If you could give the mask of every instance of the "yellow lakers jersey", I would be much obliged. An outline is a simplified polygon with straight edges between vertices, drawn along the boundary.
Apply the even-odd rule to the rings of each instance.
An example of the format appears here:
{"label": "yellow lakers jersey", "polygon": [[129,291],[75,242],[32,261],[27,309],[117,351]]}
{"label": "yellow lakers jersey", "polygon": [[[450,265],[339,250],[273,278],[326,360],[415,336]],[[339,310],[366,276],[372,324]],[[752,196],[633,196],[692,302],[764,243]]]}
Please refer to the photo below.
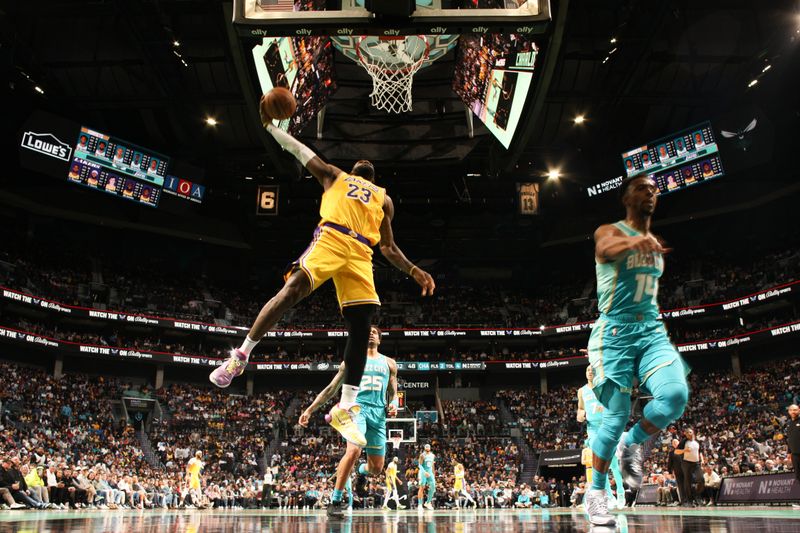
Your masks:
{"label": "yellow lakers jersey", "polygon": [[188,464],[189,473],[193,476],[198,476],[203,463],[195,458],[191,458]]}
{"label": "yellow lakers jersey", "polygon": [[392,485],[396,482],[397,470],[397,465],[393,462],[389,462],[391,463],[387,466],[385,476],[387,485]]}
{"label": "yellow lakers jersey", "polygon": [[342,172],[323,195],[320,209],[321,223],[330,222],[341,225],[366,237],[374,247],[380,240],[380,226],[384,215],[383,208],[386,192],[384,188],[379,187],[365,179]]}
{"label": "yellow lakers jersey", "polygon": [[463,483],[465,475],[465,470],[463,465],[456,465],[454,468],[454,472],[455,480],[454,484],[456,489],[460,489],[463,488]]}

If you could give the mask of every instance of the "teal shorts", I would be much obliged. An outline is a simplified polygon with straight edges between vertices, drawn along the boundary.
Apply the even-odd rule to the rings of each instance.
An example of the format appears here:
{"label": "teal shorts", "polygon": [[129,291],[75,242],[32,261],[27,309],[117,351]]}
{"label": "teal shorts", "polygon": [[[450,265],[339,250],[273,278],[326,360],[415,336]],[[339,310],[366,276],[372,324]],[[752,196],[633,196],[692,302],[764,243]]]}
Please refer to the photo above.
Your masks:
{"label": "teal shorts", "polygon": [[595,323],[588,343],[588,357],[594,373],[593,389],[598,399],[606,408],[616,386],[624,393],[630,393],[633,387],[634,377],[638,378],[640,388],[646,388],[648,378],[658,369],[673,364],[682,364],[688,375],[688,367],[668,337],[664,324],[658,320],[647,320],[637,321],[633,319],[625,322],[612,319],[603,315]]}
{"label": "teal shorts", "polygon": [[424,475],[426,471],[420,468],[418,476],[418,481],[420,486],[425,486],[429,485],[433,487],[436,486],[434,474],[432,472],[429,477]]}
{"label": "teal shorts", "polygon": [[367,443],[365,448],[367,455],[385,456],[386,450],[386,415],[385,408],[373,406],[361,405],[361,410],[357,416],[355,421],[359,429],[365,436]]}

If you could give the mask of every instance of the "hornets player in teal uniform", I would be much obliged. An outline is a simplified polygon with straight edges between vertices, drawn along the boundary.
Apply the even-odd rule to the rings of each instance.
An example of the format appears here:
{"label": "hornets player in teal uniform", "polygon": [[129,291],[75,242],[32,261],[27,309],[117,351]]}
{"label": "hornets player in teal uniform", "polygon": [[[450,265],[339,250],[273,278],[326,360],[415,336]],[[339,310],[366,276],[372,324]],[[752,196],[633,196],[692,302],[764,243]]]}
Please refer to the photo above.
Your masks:
{"label": "hornets player in teal uniform", "polygon": [[418,481],[418,509],[423,508],[422,499],[425,488],[427,486],[427,494],[425,500],[424,508],[433,510],[432,500],[436,490],[435,473],[434,469],[435,455],[432,453],[430,444],[425,444],[423,450],[418,459],[419,466]]}
{"label": "hornets player in teal uniform", "polygon": [[[581,387],[577,392],[578,400],[577,419],[579,423],[587,422],[587,437],[586,445],[590,448],[593,439],[601,425],[604,409],[597,399],[592,388],[593,376],[592,366],[587,366],[586,371],[587,384]],[[614,477],[616,488],[616,500],[609,483],[607,487],[607,492],[609,499],[609,507],[624,508],[626,502],[622,475],[620,471],[616,454],[612,458],[610,469]]]}
{"label": "hornets player in teal uniform", "polygon": [[[379,475],[383,471],[386,446],[386,414],[392,417],[396,416],[398,407],[397,390],[397,366],[394,360],[379,353],[378,348],[381,341],[381,330],[373,325],[370,330],[366,365],[356,399],[356,412],[355,421],[359,429],[366,438],[367,463],[358,466],[358,475]],[[342,499],[345,486],[352,470],[361,455],[362,447],[348,440],[346,450],[337,468],[337,475],[331,503],[328,507],[328,515],[334,517],[343,517]],[[331,382],[302,414],[298,422],[306,428],[312,414],[334,396],[341,386],[345,375],[344,362]]]}
{"label": "hornets player in teal uniform", "polygon": [[[657,302],[658,282],[663,272],[665,249],[660,240],[649,231],[657,200],[657,189],[652,179],[646,176],[636,176],[624,180],[619,190],[626,210],[625,220],[599,227],[594,233],[599,317],[593,327],[588,346],[589,361],[593,370],[593,391],[604,408],[602,422],[591,443],[593,462],[592,484],[585,497],[585,508],[593,525],[613,525],[616,519],[608,513],[606,490],[608,470],[614,454],[618,455],[624,480],[634,491],[641,485],[643,456],[639,445],[683,415],[688,398],[685,364],[668,337],[665,327],[660,320]],[[641,389],[648,392],[654,397],[644,408],[643,417],[628,432],[623,434],[631,412],[631,395],[635,377]]]}

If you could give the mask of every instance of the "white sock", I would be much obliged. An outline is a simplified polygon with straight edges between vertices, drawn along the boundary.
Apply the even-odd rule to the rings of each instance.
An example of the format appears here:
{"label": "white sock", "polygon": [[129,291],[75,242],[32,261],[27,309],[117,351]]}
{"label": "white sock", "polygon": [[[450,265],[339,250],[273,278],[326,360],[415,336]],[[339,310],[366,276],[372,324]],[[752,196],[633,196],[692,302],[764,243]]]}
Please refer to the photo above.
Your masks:
{"label": "white sock", "polygon": [[359,391],[359,387],[345,384],[341,386],[342,388],[340,403],[340,407],[347,409],[355,404],[357,395]]}
{"label": "white sock", "polygon": [[248,358],[254,347],[258,344],[259,340],[253,340],[247,335],[241,346],[239,350],[245,354]]}

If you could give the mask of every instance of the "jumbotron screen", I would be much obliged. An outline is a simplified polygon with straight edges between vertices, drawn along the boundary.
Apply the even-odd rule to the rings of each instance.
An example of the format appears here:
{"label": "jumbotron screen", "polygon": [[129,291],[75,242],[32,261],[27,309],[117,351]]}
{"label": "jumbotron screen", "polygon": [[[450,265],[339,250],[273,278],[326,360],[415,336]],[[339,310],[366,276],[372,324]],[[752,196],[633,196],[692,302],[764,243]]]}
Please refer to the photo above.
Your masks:
{"label": "jumbotron screen", "polygon": [[90,129],[82,126],[75,148],[75,152],[68,173],[68,181],[151,207],[157,207],[170,159],[153,151]]}
{"label": "jumbotron screen", "polygon": [[262,95],[277,86],[288,88],[296,98],[297,110],[291,118],[281,121],[276,121],[276,125],[294,135],[299,134],[308,122],[316,116],[336,89],[332,44],[327,36],[313,37],[266,37],[252,48],[253,65],[258,85],[257,90]]}
{"label": "jumbotron screen", "polygon": [[505,148],[509,147],[519,122],[533,78],[533,72],[538,53],[538,49],[533,41],[526,37],[515,35],[488,34],[490,35],[464,35],[460,38],[452,87],[454,91],[500,142]]}
{"label": "jumbotron screen", "polygon": [[153,151],[90,129],[86,127],[82,127],[75,150],[75,157],[96,163],[114,172],[148,182],[159,187],[163,186],[169,163],[169,158]]}
{"label": "jumbotron screen", "polygon": [[625,169],[626,177],[645,175],[651,176],[656,184],[660,194],[666,194],[725,175],[711,122],[705,122],[700,124],[623,153],[622,158]]}

